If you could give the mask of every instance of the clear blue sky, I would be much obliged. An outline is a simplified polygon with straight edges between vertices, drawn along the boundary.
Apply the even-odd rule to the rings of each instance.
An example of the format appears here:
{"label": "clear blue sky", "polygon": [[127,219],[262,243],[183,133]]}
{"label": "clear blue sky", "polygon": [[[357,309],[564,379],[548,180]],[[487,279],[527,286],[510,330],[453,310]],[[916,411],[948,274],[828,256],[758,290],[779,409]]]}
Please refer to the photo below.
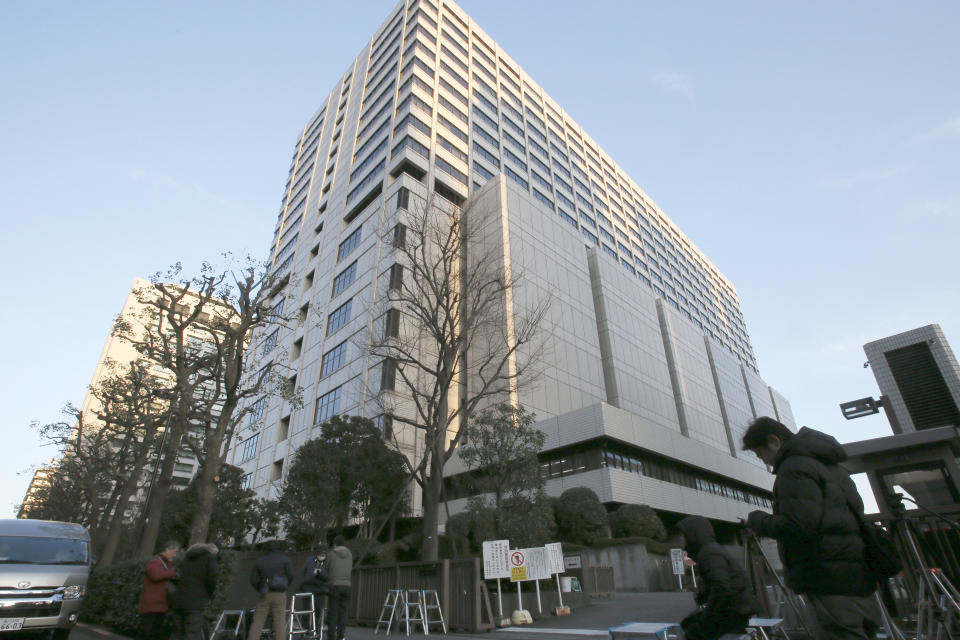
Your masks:
{"label": "clear blue sky", "polygon": [[[843,401],[878,393],[870,371],[863,368],[862,343],[924,324],[939,323],[960,352],[960,289],[956,271],[960,223],[960,2],[598,2],[462,0],[461,5],[614,158],[736,285],[763,377],[791,400],[797,420],[848,441],[890,433],[880,416],[846,423],[836,405]],[[63,402],[80,403],[112,321],[133,282],[181,259],[189,268],[228,249],[265,257],[296,137],[305,123],[390,11],[394,2],[342,2],[8,2],[0,4],[0,209],[3,219],[2,250],[10,272],[0,311],[3,446],[0,450],[0,515],[22,499],[29,477],[17,473],[51,456],[28,427],[31,420],[54,421]]]}

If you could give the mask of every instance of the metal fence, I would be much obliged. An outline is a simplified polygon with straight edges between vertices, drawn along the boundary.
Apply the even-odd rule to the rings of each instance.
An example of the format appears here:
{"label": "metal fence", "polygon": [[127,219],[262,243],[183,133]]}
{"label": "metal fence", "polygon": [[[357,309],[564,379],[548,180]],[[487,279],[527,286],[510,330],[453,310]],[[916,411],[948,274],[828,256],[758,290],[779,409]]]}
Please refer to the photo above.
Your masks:
{"label": "metal fence", "polygon": [[388,589],[436,590],[448,628],[473,632],[494,629],[494,620],[489,598],[483,578],[481,563],[479,557],[465,560],[442,560],[435,562],[402,563],[388,566],[362,566],[354,569],[352,579],[352,593],[348,615],[360,625],[375,625],[380,617]]}

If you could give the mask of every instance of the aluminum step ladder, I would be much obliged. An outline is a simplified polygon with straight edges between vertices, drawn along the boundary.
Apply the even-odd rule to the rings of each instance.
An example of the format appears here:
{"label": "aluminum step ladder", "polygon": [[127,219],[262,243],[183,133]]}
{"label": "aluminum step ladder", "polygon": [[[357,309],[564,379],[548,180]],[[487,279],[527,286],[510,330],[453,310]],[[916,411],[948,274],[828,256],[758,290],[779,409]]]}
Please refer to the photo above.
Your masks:
{"label": "aluminum step ladder", "polygon": [[316,638],[315,601],[313,593],[297,593],[291,596],[288,612],[288,640],[311,639]]}
{"label": "aluminum step ladder", "polygon": [[235,638],[246,637],[246,612],[243,610],[223,610],[218,617],[217,621],[211,633],[212,638],[216,637],[218,632],[232,632]]}
{"label": "aluminum step ladder", "polygon": [[[425,634],[429,634],[429,629],[430,625],[440,624],[444,634],[446,634],[447,630],[438,595],[437,590],[433,589],[421,590],[422,598],[422,605],[424,622],[423,627]],[[436,618],[430,614],[435,613]]]}
{"label": "aluminum step ladder", "polygon": [[428,632],[425,620],[423,601],[423,591],[416,589],[407,589],[404,596],[404,616],[406,623],[406,633],[409,637],[411,630],[411,625],[419,624],[426,634]]}
{"label": "aluminum step ladder", "polygon": [[383,607],[375,629],[375,634],[377,634],[382,624],[386,625],[385,635],[389,635],[395,616],[399,625],[400,619],[404,614],[403,608],[406,604],[405,594],[403,590],[399,589],[388,589]]}

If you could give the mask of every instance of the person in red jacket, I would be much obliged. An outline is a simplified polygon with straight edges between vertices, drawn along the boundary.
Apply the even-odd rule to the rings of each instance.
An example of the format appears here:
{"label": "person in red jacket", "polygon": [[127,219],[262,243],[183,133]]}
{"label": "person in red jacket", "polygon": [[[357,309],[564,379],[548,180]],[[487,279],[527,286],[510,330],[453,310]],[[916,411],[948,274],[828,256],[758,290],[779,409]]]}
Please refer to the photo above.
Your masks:
{"label": "person in red jacket", "polygon": [[165,544],[161,552],[151,559],[145,567],[138,608],[141,618],[141,626],[138,640],[160,640],[163,636],[163,629],[164,619],[169,607],[167,599],[167,584],[178,576],[172,561],[180,549],[179,543],[171,541]]}

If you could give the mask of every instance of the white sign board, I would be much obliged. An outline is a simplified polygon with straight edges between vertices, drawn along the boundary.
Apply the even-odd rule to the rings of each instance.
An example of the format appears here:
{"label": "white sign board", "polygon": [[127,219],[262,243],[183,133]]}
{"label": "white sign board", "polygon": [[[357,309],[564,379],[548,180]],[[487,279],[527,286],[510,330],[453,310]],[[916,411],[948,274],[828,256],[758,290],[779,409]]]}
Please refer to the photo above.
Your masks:
{"label": "white sign board", "polygon": [[685,575],[685,568],[683,560],[684,556],[684,551],[678,548],[670,549],[670,553],[673,575]]}
{"label": "white sign board", "polygon": [[582,567],[581,560],[581,556],[578,555],[574,556],[565,556],[563,559],[565,569],[579,569]]}
{"label": "white sign board", "polygon": [[509,562],[509,540],[496,540],[494,541],[484,541],[482,545],[484,576],[485,579],[489,579],[510,578],[511,574]]}
{"label": "white sign board", "polygon": [[533,580],[550,579],[552,575],[549,555],[545,547],[537,547],[520,550],[525,554],[527,570],[527,580]]}
{"label": "white sign board", "polygon": [[565,569],[561,543],[549,543],[544,546],[548,554],[551,574],[555,574],[564,573]]}

